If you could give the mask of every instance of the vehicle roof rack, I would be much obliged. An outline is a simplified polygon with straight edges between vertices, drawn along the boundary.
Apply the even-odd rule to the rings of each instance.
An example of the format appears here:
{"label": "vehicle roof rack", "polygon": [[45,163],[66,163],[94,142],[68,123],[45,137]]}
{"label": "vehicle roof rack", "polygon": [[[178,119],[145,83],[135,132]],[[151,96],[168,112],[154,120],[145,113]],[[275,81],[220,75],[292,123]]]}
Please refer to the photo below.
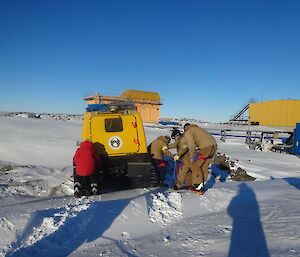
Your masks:
{"label": "vehicle roof rack", "polygon": [[108,104],[108,105],[110,109],[110,111],[116,112],[120,111],[129,110],[136,110],[136,107],[132,101],[114,101],[116,102],[112,102]]}

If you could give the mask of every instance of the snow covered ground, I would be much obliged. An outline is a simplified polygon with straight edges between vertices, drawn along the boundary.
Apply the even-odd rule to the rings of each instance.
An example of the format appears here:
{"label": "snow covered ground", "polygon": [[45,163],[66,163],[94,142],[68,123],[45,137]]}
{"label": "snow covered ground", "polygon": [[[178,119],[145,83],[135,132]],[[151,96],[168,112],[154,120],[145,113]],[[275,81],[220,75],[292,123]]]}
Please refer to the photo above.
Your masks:
{"label": "snow covered ground", "polygon": [[[77,147],[75,141],[80,140],[81,130],[81,120],[30,119],[25,117],[0,117],[0,256],[161,256],[228,256],[232,257],[251,256],[300,256],[300,159],[291,155],[268,152],[260,152],[247,149],[243,139],[235,138],[222,142],[218,136],[219,152],[225,153],[250,175],[256,177],[256,181],[246,182],[234,182],[228,178],[224,183],[213,176],[209,177],[207,185],[208,191],[202,196],[185,191],[177,192],[167,188],[138,189],[108,193],[88,198],[74,199],[72,187],[72,157]],[[148,144],[159,135],[170,135],[170,128],[147,124],[145,128]],[[209,129],[221,127],[216,124],[208,124]],[[211,170],[217,174],[221,171],[212,165]]]}

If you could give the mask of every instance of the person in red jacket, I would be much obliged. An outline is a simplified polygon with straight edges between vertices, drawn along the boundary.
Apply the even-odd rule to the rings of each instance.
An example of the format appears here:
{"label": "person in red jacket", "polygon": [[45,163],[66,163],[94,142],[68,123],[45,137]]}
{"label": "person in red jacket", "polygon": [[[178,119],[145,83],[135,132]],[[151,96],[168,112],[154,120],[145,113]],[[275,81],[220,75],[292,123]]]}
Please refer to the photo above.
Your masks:
{"label": "person in red jacket", "polygon": [[100,157],[95,150],[94,145],[91,141],[87,140],[80,143],[80,147],[77,149],[73,159],[75,167],[74,170],[74,197],[80,197],[83,195],[89,195],[93,194],[94,195],[98,194],[98,171],[100,167]]}

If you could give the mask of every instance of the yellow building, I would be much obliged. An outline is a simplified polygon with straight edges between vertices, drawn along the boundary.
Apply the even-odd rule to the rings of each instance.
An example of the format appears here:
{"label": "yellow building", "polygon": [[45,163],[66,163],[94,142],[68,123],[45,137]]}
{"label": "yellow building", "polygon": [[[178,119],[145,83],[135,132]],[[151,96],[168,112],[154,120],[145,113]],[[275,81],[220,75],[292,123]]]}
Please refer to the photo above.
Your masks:
{"label": "yellow building", "polygon": [[110,103],[119,100],[128,101],[132,101],[135,105],[140,114],[143,122],[159,122],[160,116],[160,106],[162,105],[159,93],[134,90],[127,90],[122,93],[120,97],[109,96],[105,96],[98,94],[89,96],[84,99],[89,104]]}
{"label": "yellow building", "polygon": [[287,127],[285,126],[295,127],[296,123],[300,123],[300,100],[277,100],[273,101],[269,101],[258,103],[249,103],[249,123],[253,125],[272,126],[278,126]]}

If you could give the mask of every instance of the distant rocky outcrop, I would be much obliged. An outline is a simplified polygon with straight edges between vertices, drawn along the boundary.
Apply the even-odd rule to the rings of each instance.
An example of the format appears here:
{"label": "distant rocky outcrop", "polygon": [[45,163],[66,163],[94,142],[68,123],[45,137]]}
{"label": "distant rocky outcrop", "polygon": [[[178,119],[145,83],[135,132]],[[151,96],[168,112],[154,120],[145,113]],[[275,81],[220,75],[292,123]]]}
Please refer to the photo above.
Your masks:
{"label": "distant rocky outcrop", "polygon": [[257,179],[247,174],[247,172],[243,169],[237,166],[238,165],[227,156],[225,154],[217,153],[217,154],[214,160],[214,164],[220,169],[224,170],[228,172],[232,180],[237,181],[252,181]]}
{"label": "distant rocky outcrop", "polygon": [[0,112],[0,116],[11,117],[32,118],[30,119],[40,119],[59,120],[83,120],[83,114],[57,114],[41,113],[23,112]]}

